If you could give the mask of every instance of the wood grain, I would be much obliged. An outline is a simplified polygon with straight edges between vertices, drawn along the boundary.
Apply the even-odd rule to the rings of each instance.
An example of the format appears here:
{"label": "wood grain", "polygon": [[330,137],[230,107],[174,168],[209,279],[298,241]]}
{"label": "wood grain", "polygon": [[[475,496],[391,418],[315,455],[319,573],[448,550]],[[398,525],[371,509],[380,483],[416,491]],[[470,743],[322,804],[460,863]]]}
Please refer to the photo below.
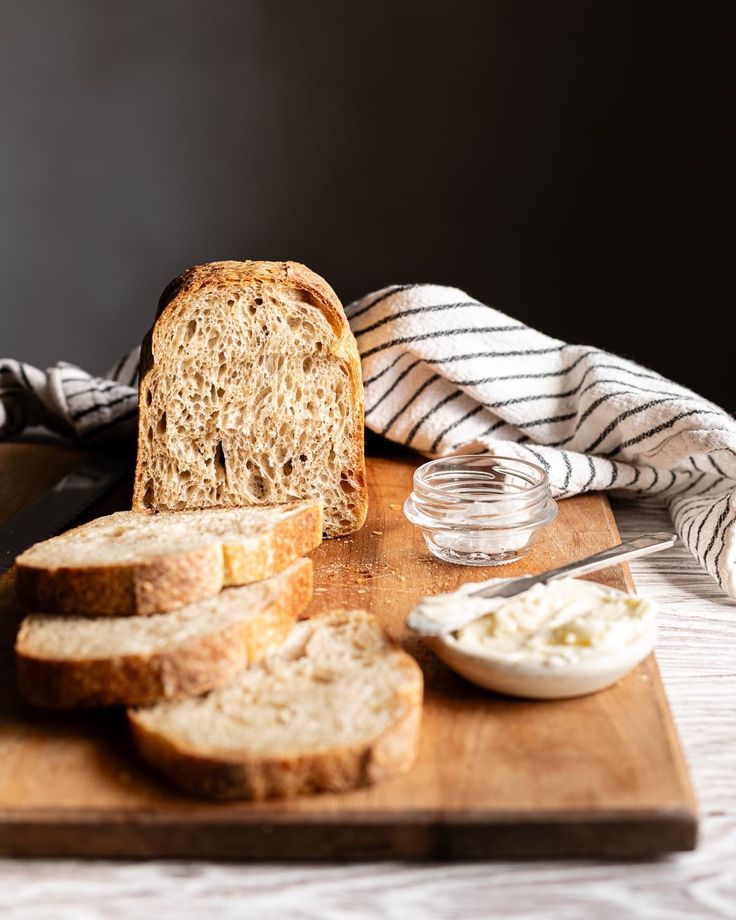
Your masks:
{"label": "wood grain", "polygon": [[[694,843],[696,809],[653,657],[613,689],[580,700],[533,703],[495,697],[464,682],[404,633],[403,618],[419,594],[451,588],[462,581],[491,573],[442,564],[429,556],[418,533],[404,519],[400,507],[408,491],[415,457],[370,459],[371,515],[362,533],[326,544],[315,553],[317,591],[313,609],[341,605],[369,607],[421,662],[428,684],[420,758],[411,773],[370,790],[255,806],[244,804],[216,805],[185,799],[170,791],[133,759],[119,713],[46,714],[22,707],[13,691],[10,646],[19,611],[13,607],[10,581],[2,585],[2,720],[0,729],[0,849],[11,854],[248,856],[262,858],[390,857],[395,856],[464,858],[494,855],[631,855],[690,848]],[[587,496],[562,503],[560,516],[525,562],[502,571],[537,571],[616,542],[616,527],[605,499]],[[623,568],[600,573],[609,584],[621,587],[629,582]]]}
{"label": "wood grain", "polygon": [[[736,746],[734,742],[736,715],[733,657],[736,644],[736,608],[682,546],[631,563],[638,590],[657,602],[660,627],[657,656],[701,805],[701,830],[697,850],[664,858],[638,860],[522,860],[413,862],[273,863],[246,864],[205,860],[156,860],[0,859],[0,912],[5,920],[130,920],[153,916],[161,920],[200,920],[204,917],[321,920],[486,920],[491,917],[519,920],[621,920],[731,920],[736,899]],[[622,536],[666,529],[671,525],[666,510],[659,505],[617,501],[612,505]]]}

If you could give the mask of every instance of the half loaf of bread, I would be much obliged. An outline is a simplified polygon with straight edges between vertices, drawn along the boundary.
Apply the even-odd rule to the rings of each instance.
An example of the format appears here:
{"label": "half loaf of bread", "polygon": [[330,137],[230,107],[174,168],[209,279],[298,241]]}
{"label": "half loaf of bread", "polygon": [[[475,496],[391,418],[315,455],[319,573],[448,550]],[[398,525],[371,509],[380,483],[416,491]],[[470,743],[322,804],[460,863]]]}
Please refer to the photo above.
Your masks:
{"label": "half loaf of bread", "polygon": [[218,593],[223,587],[247,584],[272,576],[298,557],[313,550],[322,540],[322,515],[318,502],[304,501],[267,508],[224,509],[198,512],[149,514],[121,512],[101,518],[31,547],[16,559],[16,591],[20,602],[34,612],[104,616],[147,615],[179,608]]}
{"label": "half loaf of bread", "polygon": [[17,682],[23,699],[34,704],[54,708],[121,704],[140,705],[206,692],[231,680],[248,665],[273,652],[284,642],[299,613],[305,608],[312,596],[312,561],[302,558],[274,577],[243,587],[227,588],[215,597],[170,612],[142,617],[85,617],[30,615],[23,620],[16,641]]}
{"label": "half loaf of bread", "polygon": [[389,639],[374,618],[363,610],[330,612],[296,624],[284,646],[272,656],[240,673],[231,683],[204,696],[128,711],[138,752],[177,785],[194,794],[218,799],[283,797],[323,790],[344,790],[372,783],[409,768],[415,757],[420,725],[423,685],[421,671],[416,662]]}
{"label": "half loaf of bread", "polygon": [[268,504],[318,496],[323,501],[325,533],[330,537],[360,529],[367,511],[363,434],[363,393],[358,349],[339,300],[327,282],[304,266],[294,262],[228,261],[194,267],[173,281],[162,294],[155,324],[144,341],[141,354],[138,449],[133,509],[161,511]]}

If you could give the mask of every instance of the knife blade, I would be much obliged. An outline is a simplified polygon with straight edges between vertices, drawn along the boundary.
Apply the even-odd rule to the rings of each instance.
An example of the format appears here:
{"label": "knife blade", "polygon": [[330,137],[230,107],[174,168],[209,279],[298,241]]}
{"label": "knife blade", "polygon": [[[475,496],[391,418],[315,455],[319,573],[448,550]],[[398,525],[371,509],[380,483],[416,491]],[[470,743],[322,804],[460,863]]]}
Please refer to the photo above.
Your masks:
{"label": "knife blade", "polygon": [[34,543],[59,533],[97,499],[122,478],[132,465],[132,457],[125,451],[120,453],[101,452],[86,460],[47,491],[0,526],[0,575],[12,567],[17,556]]}

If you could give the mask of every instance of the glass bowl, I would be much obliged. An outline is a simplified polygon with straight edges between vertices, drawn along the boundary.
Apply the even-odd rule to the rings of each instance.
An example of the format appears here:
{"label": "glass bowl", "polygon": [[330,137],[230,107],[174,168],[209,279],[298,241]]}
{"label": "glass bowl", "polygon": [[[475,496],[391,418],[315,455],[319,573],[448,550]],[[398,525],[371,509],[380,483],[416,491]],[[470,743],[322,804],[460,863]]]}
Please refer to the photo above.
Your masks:
{"label": "glass bowl", "polygon": [[417,468],[413,477],[413,490],[404,505],[404,512],[409,521],[421,528],[426,543],[431,553],[443,561],[464,565],[487,566],[502,565],[519,559],[526,555],[539,531],[557,516],[557,503],[551,498],[547,474],[539,465],[520,459],[480,454],[466,454],[430,461]]}

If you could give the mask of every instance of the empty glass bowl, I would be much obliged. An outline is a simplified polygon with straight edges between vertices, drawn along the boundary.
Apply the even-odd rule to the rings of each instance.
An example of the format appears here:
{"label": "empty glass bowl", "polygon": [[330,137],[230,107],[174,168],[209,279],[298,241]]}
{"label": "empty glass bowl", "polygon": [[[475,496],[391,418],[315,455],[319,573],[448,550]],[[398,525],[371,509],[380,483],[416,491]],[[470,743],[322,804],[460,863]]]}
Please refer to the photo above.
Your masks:
{"label": "empty glass bowl", "polygon": [[420,527],[429,550],[437,558],[456,564],[486,566],[505,564],[521,558],[528,552],[539,530],[557,517],[557,506],[550,494],[548,476],[541,467],[525,460],[482,454],[466,454],[430,461],[417,468],[413,477],[413,490],[404,505],[404,512],[409,521]]}

